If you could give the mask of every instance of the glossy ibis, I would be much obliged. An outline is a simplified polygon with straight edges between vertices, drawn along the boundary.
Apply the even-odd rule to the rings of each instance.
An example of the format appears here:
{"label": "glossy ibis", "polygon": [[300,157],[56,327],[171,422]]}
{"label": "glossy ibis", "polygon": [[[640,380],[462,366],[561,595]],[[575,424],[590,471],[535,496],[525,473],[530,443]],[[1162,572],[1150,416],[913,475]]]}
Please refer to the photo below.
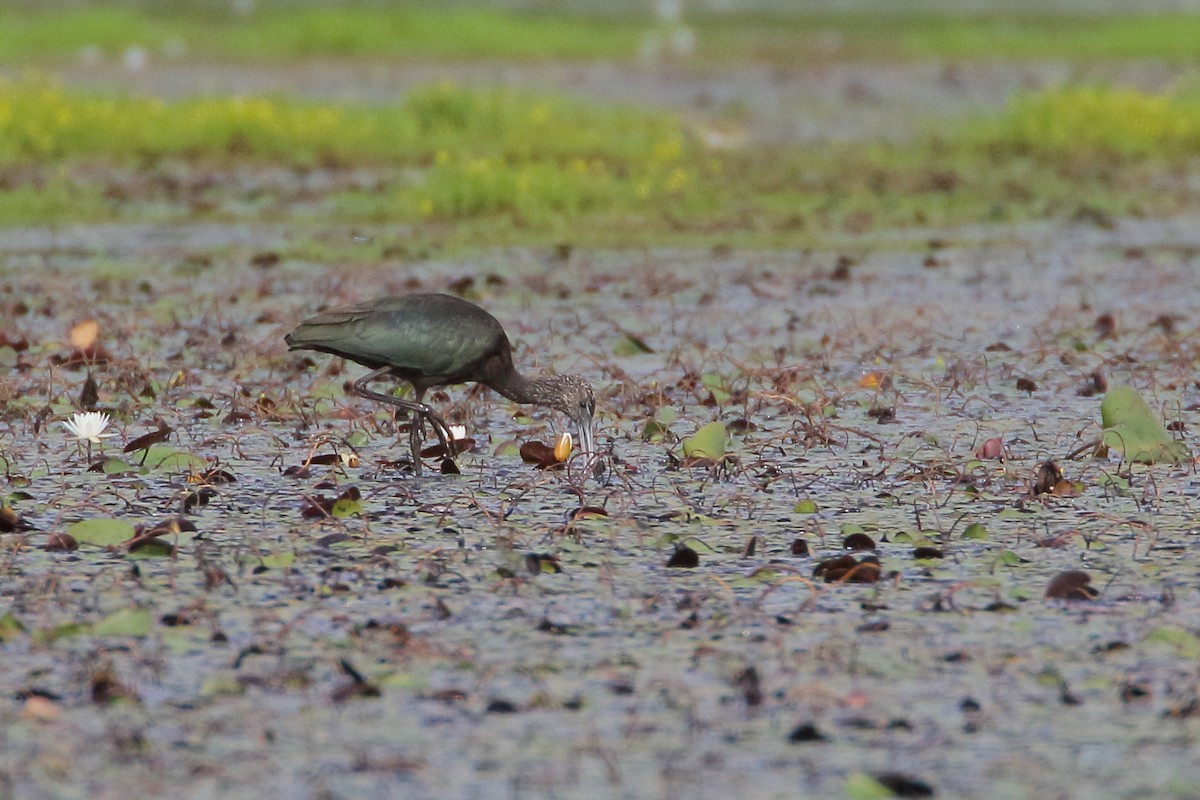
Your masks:
{"label": "glossy ibis", "polygon": [[[415,415],[409,433],[415,474],[421,473],[420,451],[422,420],[429,421],[448,457],[453,457],[452,437],[444,420],[422,399],[430,387],[470,382],[482,383],[515,402],[549,406],[562,412],[577,425],[581,450],[586,454],[594,452],[592,421],[596,402],[589,382],[572,375],[548,375],[530,379],[521,375],[513,365],[511,344],[499,321],[479,306],[447,294],[412,294],[382,298],[350,306],[331,309],[305,320],[285,338],[290,350],[305,349],[328,353],[354,361],[374,370],[353,383],[353,389],[361,396],[411,411]],[[368,383],[387,376],[404,380],[412,384],[416,398],[409,400],[371,390]]]}

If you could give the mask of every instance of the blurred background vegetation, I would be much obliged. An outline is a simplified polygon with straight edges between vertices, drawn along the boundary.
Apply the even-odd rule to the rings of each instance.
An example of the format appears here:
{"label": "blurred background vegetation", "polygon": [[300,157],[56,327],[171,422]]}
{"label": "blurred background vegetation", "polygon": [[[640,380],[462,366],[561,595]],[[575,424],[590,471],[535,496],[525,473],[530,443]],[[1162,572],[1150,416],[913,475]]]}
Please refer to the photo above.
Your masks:
{"label": "blurred background vegetation", "polygon": [[651,2],[312,2],[288,1],[61,3],[0,2],[0,226],[105,220],[250,220],[405,225],[415,238],[452,246],[568,241],[593,244],[718,243],[790,246],[868,232],[1035,219],[1082,219],[1103,226],[1122,216],[1194,211],[1197,190],[1190,176],[1200,144],[1200,15],[1183,6],[1126,2],[892,3],[655,0]]}

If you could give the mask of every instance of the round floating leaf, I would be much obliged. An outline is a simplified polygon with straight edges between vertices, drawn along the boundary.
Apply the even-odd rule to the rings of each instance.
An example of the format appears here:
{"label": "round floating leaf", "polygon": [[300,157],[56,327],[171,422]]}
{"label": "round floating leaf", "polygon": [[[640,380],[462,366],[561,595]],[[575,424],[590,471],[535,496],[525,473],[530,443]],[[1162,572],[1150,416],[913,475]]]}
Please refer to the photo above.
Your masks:
{"label": "round floating leaf", "polygon": [[126,608],[113,613],[95,625],[93,632],[95,636],[130,636],[139,637],[148,635],[151,629],[152,621],[151,612],[147,609]]}
{"label": "round floating leaf", "polygon": [[295,559],[295,554],[292,552],[281,552],[262,556],[260,560],[263,567],[285,569],[291,565]]}
{"label": "round floating leaf", "polygon": [[1104,444],[1121,452],[1128,461],[1151,464],[1156,463],[1178,464],[1187,461],[1190,457],[1186,447],[1180,442],[1171,438],[1154,413],[1136,390],[1126,384],[1109,388],[1101,405]]}
{"label": "round floating leaf", "polygon": [[91,544],[103,547],[113,546],[129,540],[135,535],[135,527],[130,523],[122,520],[110,518],[97,518],[77,522],[68,526],[66,532],[79,544]]}
{"label": "round floating leaf", "polygon": [[361,514],[362,510],[362,505],[359,500],[346,497],[339,497],[332,505],[330,514],[336,518],[345,518]]}
{"label": "round floating leaf", "polygon": [[207,466],[204,459],[191,453],[163,445],[156,445],[146,449],[143,462],[146,466],[156,469],[171,471],[179,471],[202,470]]}
{"label": "round floating leaf", "polygon": [[817,513],[818,509],[816,502],[810,499],[806,499],[800,501],[795,504],[792,510],[793,513],[802,514],[812,514]]}
{"label": "round floating leaf", "polygon": [[21,635],[25,632],[25,628],[15,616],[11,613],[7,613],[0,617],[0,642],[9,641]]}
{"label": "round floating leaf", "polygon": [[969,539],[983,540],[988,538],[988,534],[985,526],[981,523],[976,522],[968,525],[962,534],[962,538]]}
{"label": "round floating leaf", "polygon": [[1163,626],[1154,630],[1145,638],[1143,642],[1165,644],[1173,648],[1184,658],[1195,660],[1200,658],[1200,639],[1194,634],[1182,628],[1170,626]]}
{"label": "round floating leaf", "polygon": [[613,348],[614,355],[625,357],[638,355],[648,353],[654,353],[653,349],[640,338],[632,334],[625,334],[616,343]]}
{"label": "round floating leaf", "polygon": [[725,454],[728,434],[725,425],[720,422],[712,422],[703,426],[691,437],[685,438],[682,444],[684,455],[689,458],[705,457],[715,460],[720,460]]}
{"label": "round floating leaf", "polygon": [[850,800],[888,800],[894,796],[891,790],[878,781],[868,775],[861,773],[854,773],[848,777],[845,786],[845,796]]}

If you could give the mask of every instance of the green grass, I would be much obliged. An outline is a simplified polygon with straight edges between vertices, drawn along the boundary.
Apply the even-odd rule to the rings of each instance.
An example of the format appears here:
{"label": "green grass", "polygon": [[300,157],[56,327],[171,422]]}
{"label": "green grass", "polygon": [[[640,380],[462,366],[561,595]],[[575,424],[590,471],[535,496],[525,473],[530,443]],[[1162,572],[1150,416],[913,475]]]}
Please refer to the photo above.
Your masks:
{"label": "green grass", "polygon": [[[507,10],[469,3],[447,8],[421,2],[383,4],[363,2],[299,5],[265,1],[245,15],[233,12],[231,4],[63,5],[53,3],[31,6],[9,3],[0,12],[0,61],[11,64],[53,63],[76,58],[87,49],[114,60],[130,47],[143,47],[154,57],[276,62],[310,58],[410,60],[447,59],[634,59],[657,23],[647,15],[606,14],[600,5],[591,13]],[[700,12],[689,8],[684,21],[696,31],[696,60],[755,60],[787,65],[831,58],[903,59],[920,58],[1033,58],[1072,59],[1151,58],[1190,62],[1200,58],[1200,15],[1178,12],[1134,15],[1078,14],[907,14],[793,11],[768,14]]]}
{"label": "green grass", "polygon": [[[742,150],[710,150],[679,119],[667,114],[513,91],[465,89],[446,83],[420,88],[391,105],[343,105],[264,97],[163,100],[134,96],[97,96],[68,92],[42,79],[0,82],[0,224],[58,223],[99,219],[240,219],[406,223],[428,238],[483,243],[569,240],[608,243],[746,241],[775,244],[811,242],[832,233],[1015,220],[1171,212],[1196,203],[1186,178],[1200,151],[1200,100],[1094,87],[1019,94],[1002,113],[905,144],[809,144],[804,147],[756,146]],[[300,177],[314,169],[335,177],[326,189],[313,193]],[[336,179],[365,170],[372,181]],[[204,180],[211,173],[233,178]]]}

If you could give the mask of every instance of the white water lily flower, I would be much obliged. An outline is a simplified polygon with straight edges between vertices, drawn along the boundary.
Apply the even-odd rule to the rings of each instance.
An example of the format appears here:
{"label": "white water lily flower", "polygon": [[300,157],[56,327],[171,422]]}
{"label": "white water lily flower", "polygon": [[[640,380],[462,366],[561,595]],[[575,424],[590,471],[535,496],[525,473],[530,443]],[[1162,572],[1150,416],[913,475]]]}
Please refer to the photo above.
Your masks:
{"label": "white water lily flower", "polygon": [[62,425],[72,434],[81,440],[85,440],[90,443],[101,444],[101,439],[117,435],[113,433],[104,433],[110,422],[110,418],[108,414],[100,412],[86,412],[84,413],[75,413],[71,420],[63,421]]}
{"label": "white water lily flower", "polygon": [[458,441],[467,438],[467,430],[465,425],[449,425],[449,432],[453,440]]}

